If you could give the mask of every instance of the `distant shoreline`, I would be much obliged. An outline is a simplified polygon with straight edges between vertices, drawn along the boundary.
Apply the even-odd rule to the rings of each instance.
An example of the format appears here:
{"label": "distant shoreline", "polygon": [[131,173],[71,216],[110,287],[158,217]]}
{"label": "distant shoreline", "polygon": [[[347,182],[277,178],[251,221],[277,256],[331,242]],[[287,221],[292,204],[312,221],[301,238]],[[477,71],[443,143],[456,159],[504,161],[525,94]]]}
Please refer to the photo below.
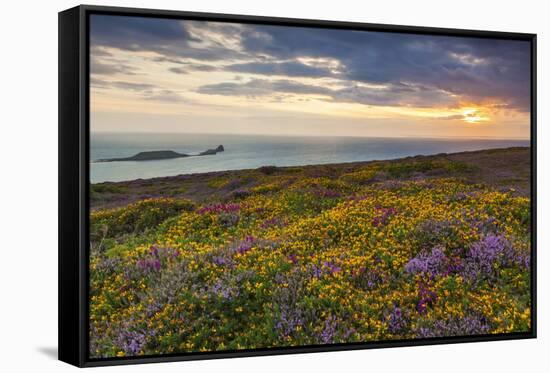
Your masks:
{"label": "distant shoreline", "polygon": [[[530,149],[530,146],[519,146],[517,147],[495,148],[470,151],[447,153],[441,153],[426,155],[415,155],[411,156],[387,159],[381,159],[361,161],[357,161],[333,163],[308,164],[292,166],[275,166],[279,169],[289,169],[299,167],[312,167],[331,166],[336,167],[352,165],[365,165],[380,162],[397,162],[410,159],[428,159],[432,157],[453,156],[467,154],[472,154],[519,149]],[[129,180],[115,181],[107,181],[95,183],[91,183],[92,185],[101,184],[110,184],[127,183],[137,181],[156,181],[154,180],[164,181],[168,179],[180,179],[183,177],[191,177],[199,175],[212,175],[225,174],[229,172],[238,172],[258,169],[258,167],[254,168],[231,169],[215,171],[184,173],[176,175],[154,177],[150,178],[138,178]],[[263,166],[273,166],[271,165],[267,164]]]}
{"label": "distant shoreline", "polygon": [[[411,156],[387,160],[375,160],[339,163],[280,167],[265,165],[263,167],[187,174],[112,182],[91,183],[92,191],[91,209],[122,206],[141,199],[163,197],[192,199],[199,202],[215,198],[221,198],[237,191],[253,188],[258,177],[283,178],[322,178],[336,179],[345,174],[359,171],[371,165],[402,165],[421,162],[452,162],[466,167],[469,172],[444,172],[437,177],[461,177],[473,183],[483,183],[499,188],[510,188],[520,195],[529,196],[531,181],[531,147],[510,147],[505,148]],[[427,173],[428,177],[435,176]]]}
{"label": "distant shoreline", "polygon": [[[93,183],[108,181],[121,181],[197,173],[258,168],[264,165],[273,165],[281,167],[314,164],[326,164],[394,159],[422,154],[426,155],[506,147],[529,146],[530,141],[506,140],[472,140],[402,139],[394,138],[382,139],[351,137],[277,137],[255,136],[201,136],[173,135],[98,137],[92,139],[90,160],[119,158],[114,163],[92,162],[90,176]],[[227,151],[215,158],[207,157],[182,157],[178,154],[197,154],[217,144],[223,144]],[[161,159],[156,159],[151,164],[134,158],[141,153],[154,151],[160,153],[167,152],[180,153]],[[127,158],[128,164],[119,163],[120,158]]]}

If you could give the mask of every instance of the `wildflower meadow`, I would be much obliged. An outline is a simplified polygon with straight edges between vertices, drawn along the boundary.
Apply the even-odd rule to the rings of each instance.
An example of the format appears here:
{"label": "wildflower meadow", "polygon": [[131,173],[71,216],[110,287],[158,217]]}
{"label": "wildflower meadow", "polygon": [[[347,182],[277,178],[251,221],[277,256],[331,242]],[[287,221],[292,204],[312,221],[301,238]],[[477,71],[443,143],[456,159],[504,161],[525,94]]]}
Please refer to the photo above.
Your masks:
{"label": "wildflower meadow", "polygon": [[[275,167],[217,173],[199,177],[155,179],[139,184],[110,183],[91,185],[89,326],[90,356],[95,358],[264,348],[525,332],[531,329],[531,247],[530,194],[500,178],[485,180],[475,161],[465,162],[441,156],[395,161],[281,168]],[[502,155],[497,152],[487,155],[496,159]]]}

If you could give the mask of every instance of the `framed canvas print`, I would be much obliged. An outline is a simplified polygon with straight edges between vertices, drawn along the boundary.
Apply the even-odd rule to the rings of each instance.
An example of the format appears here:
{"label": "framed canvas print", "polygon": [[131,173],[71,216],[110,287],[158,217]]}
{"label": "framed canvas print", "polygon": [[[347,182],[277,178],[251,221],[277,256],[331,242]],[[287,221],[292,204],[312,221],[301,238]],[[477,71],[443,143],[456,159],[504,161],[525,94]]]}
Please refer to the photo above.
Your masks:
{"label": "framed canvas print", "polygon": [[529,338],[536,337],[536,265],[535,35],[526,34],[88,6],[81,6],[59,13],[59,358],[76,366],[89,366]]}

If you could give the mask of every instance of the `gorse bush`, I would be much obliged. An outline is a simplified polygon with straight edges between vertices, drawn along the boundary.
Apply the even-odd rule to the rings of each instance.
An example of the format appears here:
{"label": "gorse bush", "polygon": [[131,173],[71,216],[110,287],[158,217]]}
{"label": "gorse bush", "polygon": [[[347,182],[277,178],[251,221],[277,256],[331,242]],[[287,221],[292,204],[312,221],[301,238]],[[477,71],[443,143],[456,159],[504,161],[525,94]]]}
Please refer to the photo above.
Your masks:
{"label": "gorse bush", "polygon": [[262,173],[266,175],[271,175],[277,172],[278,168],[275,166],[263,166],[256,169],[261,173]]}
{"label": "gorse bush", "polygon": [[92,240],[104,237],[112,238],[123,234],[138,233],[148,229],[153,229],[168,218],[174,216],[183,211],[190,211],[194,209],[195,205],[191,201],[179,199],[159,198],[157,199],[147,199],[133,203],[123,208],[117,208],[109,210],[104,210],[92,212],[90,224],[90,232]]}
{"label": "gorse bush", "polygon": [[393,178],[399,178],[408,177],[415,173],[437,174],[441,174],[450,172],[454,173],[467,172],[473,170],[472,166],[470,166],[464,163],[447,160],[421,160],[417,161],[405,161],[384,163],[376,167],[379,171],[383,171]]}
{"label": "gorse bush", "polygon": [[91,184],[90,189],[91,193],[111,193],[118,194],[125,193],[129,192],[127,187],[109,183],[104,183],[102,184]]}
{"label": "gorse bush", "polygon": [[90,200],[94,201],[99,200],[103,197],[110,195],[120,195],[128,192],[128,187],[114,184],[110,183],[103,183],[101,184],[92,184],[90,187]]}
{"label": "gorse bush", "polygon": [[[90,266],[90,345],[92,357],[132,356],[146,354],[227,350],[497,333],[521,332],[530,330],[530,243],[529,199],[478,184],[468,184],[454,178],[417,177],[409,181],[400,178],[419,172],[427,174],[434,170],[468,170],[451,162],[407,162],[403,164],[379,165],[334,177],[308,177],[292,174],[293,183],[287,187],[261,172],[249,192],[229,194],[229,200],[213,201],[195,207],[190,201],[175,199],[149,199],[116,209],[94,211],[91,216],[92,246],[102,239],[105,249],[92,256]],[[396,179],[372,179],[379,172]]]}
{"label": "gorse bush", "polygon": [[363,184],[373,181],[380,171],[373,167],[374,168],[369,168],[362,170],[344,174],[340,176],[340,179],[347,182]]}

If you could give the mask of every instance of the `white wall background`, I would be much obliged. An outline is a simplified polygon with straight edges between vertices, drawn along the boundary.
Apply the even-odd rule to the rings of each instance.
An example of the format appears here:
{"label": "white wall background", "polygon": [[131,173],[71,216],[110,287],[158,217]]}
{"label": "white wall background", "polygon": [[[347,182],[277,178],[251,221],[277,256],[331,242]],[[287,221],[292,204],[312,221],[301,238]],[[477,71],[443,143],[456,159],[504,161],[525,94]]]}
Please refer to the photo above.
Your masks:
{"label": "white wall background", "polygon": [[[0,16],[0,329],[0,370],[4,372],[31,371],[68,371],[74,368],[56,360],[57,346],[57,12],[79,4],[75,1],[13,1],[3,1]],[[550,136],[547,121],[550,110],[550,25],[544,0],[453,0],[378,0],[374,1],[330,0],[263,0],[160,0],[90,1],[94,4],[304,18],[538,33],[538,101],[539,183],[538,307],[539,339],[533,340],[466,344],[236,359],[107,368],[112,370],[144,372],[150,371],[223,372],[280,372],[303,371],[314,372],[403,371],[442,372],[488,371],[501,372],[535,372],[550,367],[550,342],[549,275],[547,271],[550,256],[545,250],[550,240],[549,179],[546,166],[550,159]]]}

